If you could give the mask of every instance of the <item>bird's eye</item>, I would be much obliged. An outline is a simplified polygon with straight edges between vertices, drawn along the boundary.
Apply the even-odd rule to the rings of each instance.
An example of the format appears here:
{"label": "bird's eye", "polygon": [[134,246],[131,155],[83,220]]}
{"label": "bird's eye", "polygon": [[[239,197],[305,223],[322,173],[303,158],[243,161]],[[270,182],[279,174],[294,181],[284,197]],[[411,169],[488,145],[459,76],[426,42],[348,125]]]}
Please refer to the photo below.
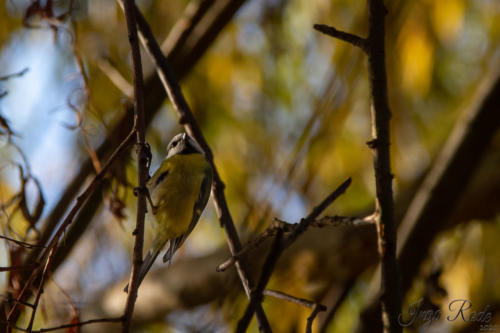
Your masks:
{"label": "bird's eye", "polygon": [[177,145],[178,141],[174,141],[172,144],[172,147],[175,147]]}

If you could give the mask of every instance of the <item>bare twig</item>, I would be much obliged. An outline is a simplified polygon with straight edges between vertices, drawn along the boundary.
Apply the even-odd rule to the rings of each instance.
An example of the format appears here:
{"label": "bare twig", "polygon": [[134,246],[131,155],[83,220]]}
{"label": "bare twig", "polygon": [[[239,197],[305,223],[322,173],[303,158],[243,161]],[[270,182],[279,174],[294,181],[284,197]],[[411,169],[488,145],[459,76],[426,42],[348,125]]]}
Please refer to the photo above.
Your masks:
{"label": "bare twig", "polygon": [[306,333],[311,333],[312,331],[312,327],[314,320],[319,312],[327,310],[325,309],[327,308],[323,308],[321,304],[316,304],[314,308],[313,307],[313,311],[311,314],[307,319]]}
{"label": "bare twig", "polygon": [[40,247],[40,248],[44,248],[44,246],[37,245],[31,244],[21,241],[11,238],[6,236],[0,235],[0,239],[4,239],[10,242],[12,242],[18,245],[19,246],[29,249]]}
{"label": "bare twig", "polygon": [[[291,223],[275,218],[269,227],[254,239],[250,241],[237,253],[219,265],[216,269],[219,272],[225,271],[229,267],[233,265],[236,260],[246,254],[251,250],[255,249],[261,245],[265,240],[275,235],[279,229],[286,233],[290,233],[299,227],[299,223]],[[375,224],[376,213],[363,218],[339,216],[325,216],[319,219],[317,219],[311,222],[310,227],[316,227],[321,228],[327,226],[361,226]]]}
{"label": "bare twig", "polygon": [[280,250],[282,247],[283,231],[278,230],[268,255],[262,269],[261,275],[255,289],[252,289],[251,294],[250,301],[242,317],[237,324],[236,333],[245,333],[250,322],[257,307],[262,305],[261,304],[263,292],[272,274],[275,265],[279,257]]}
{"label": "bare twig", "polygon": [[363,51],[367,52],[367,40],[354,34],[338,30],[336,28],[322,24],[316,24],[312,27],[316,30],[332,37],[342,40],[362,49]]}
{"label": "bare twig", "polygon": [[303,306],[312,309],[313,311],[309,317],[307,318],[306,333],[312,333],[312,325],[314,320],[319,312],[325,311],[328,309],[325,305],[304,299],[295,297],[285,293],[273,290],[267,289],[263,291],[263,295],[270,296],[277,298]]}
{"label": "bare twig", "polygon": [[[10,296],[0,295],[0,297],[5,299],[9,301],[10,302],[18,302],[9,295]],[[33,306],[34,305],[28,302],[19,301],[19,303],[27,307],[32,308]]]}
{"label": "bare twig", "polygon": [[[78,40],[77,25],[75,21],[72,21],[74,37],[72,42],[73,56],[74,56],[78,73],[83,82],[83,87],[74,91],[74,92],[83,90],[85,99],[88,106],[91,107],[90,96],[89,78],[85,70],[84,61],[78,46]],[[98,155],[91,145],[88,139],[88,133],[83,124],[83,109],[81,112],[75,104],[71,102],[71,96],[69,96],[67,104],[70,109],[73,110],[77,118],[77,123],[74,129],[79,128],[83,139],[84,144],[97,174],[102,168]]]}
{"label": "bare twig", "polygon": [[377,220],[378,250],[382,265],[381,276],[381,300],[383,311],[384,328],[386,332],[401,332],[402,328],[398,323],[397,318],[401,310],[401,303],[398,265],[396,259],[396,228],[394,218],[394,207],[392,187],[392,176],[390,161],[390,122],[391,114],[387,94],[387,83],[385,61],[385,16],[387,11],[382,0],[369,0],[369,38],[363,40],[354,35],[341,32],[335,29],[315,24],[315,29],[360,47],[367,53],[369,64],[372,102],[372,131],[373,139],[368,142],[369,147],[373,150],[376,187],[376,208],[380,214]]}
{"label": "bare twig", "polygon": [[15,265],[17,266],[1,267],[0,268],[0,272],[13,271],[30,270],[37,266],[35,265]]}
{"label": "bare twig", "polygon": [[355,284],[356,279],[350,279],[341,289],[342,291],[336,295],[334,301],[333,299],[332,305],[328,305],[328,310],[325,315],[323,320],[320,323],[319,332],[324,333],[326,332],[329,324],[335,316],[338,310],[352,289]]}
{"label": "bare twig", "polygon": [[47,277],[48,269],[52,260],[55,250],[55,248],[51,248],[44,269],[42,273],[40,284],[39,284],[37,292],[35,296],[35,301],[34,301],[31,315],[29,323],[27,329],[28,332],[32,332],[32,329],[36,313],[43,289],[44,284]]}
{"label": "bare twig", "polygon": [[[128,38],[130,43],[133,63],[134,83],[134,127],[137,133],[138,157],[138,187],[144,190],[148,176],[148,167],[149,161],[147,148],[145,140],[145,131],[143,89],[143,79],[141,57],[137,31],[135,0],[124,0],[124,10],[127,24]],[[139,274],[142,263],[142,256],[144,237],[144,225],[146,209],[146,196],[145,191],[138,191],[137,196],[137,212],[136,227],[133,233],[135,237],[132,268],[130,277],[128,294],[124,314],[124,319],[122,329],[122,333],[130,332],[131,322],[139,285]]]}
{"label": "bare twig", "polygon": [[[97,323],[108,323],[121,322],[123,321],[123,317],[118,317],[114,318],[101,318],[67,324],[57,326],[48,328],[43,328],[39,330],[32,330],[31,333],[41,333],[48,332],[65,329],[79,327],[81,327],[85,325]],[[24,332],[28,332],[27,330],[13,325],[10,325],[17,330],[23,331]]]}
{"label": "bare twig", "polygon": [[199,23],[205,16],[208,11],[212,7],[216,0],[203,0],[199,1],[190,1],[185,10],[183,17],[174,25],[169,34],[169,35],[162,45],[163,54],[169,54],[175,56],[179,55],[182,50],[182,46],[186,43],[190,36],[192,36],[195,29],[199,24]]}
{"label": "bare twig", "polygon": [[279,291],[267,289],[263,290],[263,295],[277,298],[293,303],[312,309],[313,309],[317,306],[321,307],[320,308],[320,311],[324,311],[327,309],[325,305],[320,304],[306,299],[296,297]]}
{"label": "bare twig", "polygon": [[328,196],[317,206],[316,206],[308,216],[300,221],[298,227],[286,238],[285,247],[286,248],[292,244],[310,225],[313,221],[317,219],[322,212],[330,205],[341,195],[345,192],[350,185],[352,180],[349,178],[345,181],[335,190]]}
{"label": "bare twig", "polygon": [[278,229],[274,242],[263,266],[261,275],[256,288],[253,292],[253,296],[244,314],[238,323],[236,332],[245,332],[250,322],[257,305],[261,302],[263,292],[271,276],[275,266],[279,258],[285,249],[289,247],[309,226],[323,211],[341,195],[345,192],[351,183],[351,178],[350,177],[322,201],[319,205],[315,207],[307,217],[302,219],[298,225],[287,238],[283,238],[283,231]]}
{"label": "bare twig", "polygon": [[394,206],[392,186],[393,175],[391,171],[390,156],[390,121],[391,115],[387,93],[387,79],[385,63],[385,16],[387,12],[382,0],[369,0],[369,29],[368,56],[370,76],[372,103],[372,133],[374,137],[369,143],[374,153],[374,164],[377,208],[380,212],[380,217],[377,222],[378,250],[381,261],[381,301],[383,312],[382,317],[385,332],[401,332],[402,328],[398,322],[398,316],[401,312],[400,279],[398,265],[396,259],[396,228],[394,218]]}
{"label": "bare twig", "polygon": [[0,77],[0,81],[5,81],[11,79],[11,78],[20,77],[27,73],[29,70],[29,68],[27,67],[18,72],[6,75]]}

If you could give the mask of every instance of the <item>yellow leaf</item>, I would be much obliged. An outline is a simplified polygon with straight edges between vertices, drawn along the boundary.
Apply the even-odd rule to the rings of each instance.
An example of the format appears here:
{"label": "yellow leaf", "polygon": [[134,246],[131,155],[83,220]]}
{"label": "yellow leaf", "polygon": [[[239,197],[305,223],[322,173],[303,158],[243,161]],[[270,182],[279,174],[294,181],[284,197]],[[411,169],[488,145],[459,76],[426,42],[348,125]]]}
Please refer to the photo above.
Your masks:
{"label": "yellow leaf", "polygon": [[409,19],[402,31],[399,37],[400,61],[400,72],[403,89],[410,94],[417,94],[423,96],[428,92],[431,83],[434,57],[434,46],[431,41],[425,26],[421,21],[413,19]]}
{"label": "yellow leaf", "polygon": [[432,11],[432,21],[435,31],[442,43],[447,43],[454,41],[459,35],[462,29],[465,9],[464,0],[441,0],[439,1],[433,1],[434,5]]}

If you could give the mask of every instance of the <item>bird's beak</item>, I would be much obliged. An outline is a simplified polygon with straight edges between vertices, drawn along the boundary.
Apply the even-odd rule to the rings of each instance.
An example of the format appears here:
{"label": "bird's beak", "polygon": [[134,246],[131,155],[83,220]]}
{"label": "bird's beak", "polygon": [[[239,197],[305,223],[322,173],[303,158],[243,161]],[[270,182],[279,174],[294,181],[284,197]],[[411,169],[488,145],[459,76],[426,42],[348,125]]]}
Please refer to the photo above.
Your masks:
{"label": "bird's beak", "polygon": [[185,133],[183,133],[182,138],[183,140],[187,140],[186,139],[187,134]]}

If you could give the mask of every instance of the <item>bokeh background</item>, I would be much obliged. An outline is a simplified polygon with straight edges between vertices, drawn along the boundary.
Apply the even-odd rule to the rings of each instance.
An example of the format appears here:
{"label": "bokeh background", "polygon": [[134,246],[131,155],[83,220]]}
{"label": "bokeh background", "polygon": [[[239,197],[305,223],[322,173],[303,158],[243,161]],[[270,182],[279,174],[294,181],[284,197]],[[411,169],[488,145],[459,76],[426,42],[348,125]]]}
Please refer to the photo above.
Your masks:
{"label": "bokeh background", "polygon": [[[312,24],[323,23],[363,36],[367,35],[367,1],[323,0],[247,0],[204,53],[178,55],[173,68],[181,79],[183,90],[215,156],[231,212],[242,239],[247,241],[266,228],[275,217],[295,223],[349,176],[354,184],[325,212],[330,215],[367,216],[374,209],[374,181],[371,152],[365,143],[371,138],[369,83],[366,57],[361,50],[316,32]],[[21,75],[0,81],[0,195],[2,235],[37,243],[62,199],[72,200],[91,179],[84,176],[68,197],[68,186],[91,157],[98,168],[128,129],[125,125],[119,135],[113,130],[128,111],[132,98],[131,60],[124,15],[115,1],[39,1],[41,8],[51,2],[53,11],[34,10],[32,0],[7,0],[0,3],[0,76],[24,71]],[[392,114],[392,160],[398,222],[463,112],[477,107],[497,77],[500,57],[500,2],[493,0],[432,0],[398,1],[387,1],[387,50],[388,88]],[[121,314],[124,295],[119,292],[130,270],[135,212],[136,163],[134,150],[115,167],[81,219],[86,221],[68,247],[44,293],[34,327],[40,328],[68,322],[77,308],[83,319]],[[423,297],[446,314],[450,300],[467,299],[478,312],[488,304],[495,317],[500,305],[499,273],[500,196],[484,198],[467,193],[499,193],[499,133],[482,156],[469,156],[482,162],[470,182],[465,182],[462,191],[471,210],[438,235],[404,302],[404,310]],[[158,263],[139,292],[137,332],[227,331],[233,328],[248,302],[233,272],[215,273],[215,268],[227,255],[225,236],[210,202],[195,231],[169,267]],[[310,231],[283,257],[269,287],[331,306],[345,289],[346,295],[330,322],[322,313],[313,329],[328,332],[352,332],[358,327],[360,313],[367,304],[375,266],[374,232],[370,228],[330,227]],[[147,113],[153,116],[146,134],[153,153],[151,172],[160,164],[170,138],[182,130],[168,100],[158,97],[161,85],[147,91]],[[165,1],[137,1],[159,42],[168,41],[169,32],[191,4],[185,0]],[[277,332],[303,331],[311,309],[266,297],[263,306]],[[464,320],[447,321],[443,318],[429,327],[422,321],[409,330],[459,332],[472,328]],[[29,251],[0,240],[0,266],[8,266],[29,255]],[[28,208],[34,212],[40,204],[40,189],[44,199],[43,212],[32,226],[18,207],[17,194],[24,191]],[[9,273],[1,272],[0,289],[4,299],[9,291]],[[155,71],[147,55],[143,54],[145,77],[150,78]],[[253,274],[258,275],[259,251],[249,256]],[[29,308],[19,321],[21,327],[30,314]],[[30,179],[23,186],[19,169]],[[254,321],[250,330],[258,330]],[[147,242],[152,238],[147,228]]]}

